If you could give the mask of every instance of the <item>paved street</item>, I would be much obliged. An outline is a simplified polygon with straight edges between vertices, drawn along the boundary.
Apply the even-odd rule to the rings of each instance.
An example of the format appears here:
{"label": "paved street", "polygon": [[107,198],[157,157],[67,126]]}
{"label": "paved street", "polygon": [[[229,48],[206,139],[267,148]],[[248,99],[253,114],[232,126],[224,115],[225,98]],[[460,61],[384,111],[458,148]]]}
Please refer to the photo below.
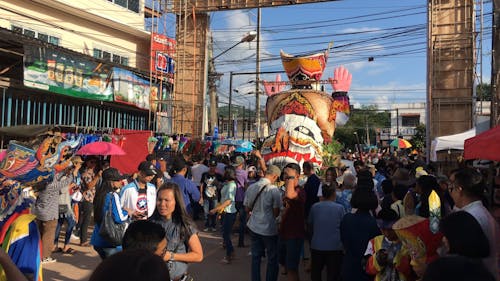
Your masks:
{"label": "paved street", "polygon": [[[220,260],[224,257],[224,251],[220,244],[222,241],[221,235],[217,234],[200,232],[204,253],[204,261],[199,264],[190,265],[190,273],[194,276],[196,281],[200,280],[207,281],[243,281],[250,280],[250,268],[251,258],[248,254],[251,248],[235,248],[235,254],[236,258],[231,265],[220,264]],[[78,251],[75,255],[71,256],[60,254],[53,254],[53,256],[58,262],[44,265],[44,280],[64,281],[69,280],[87,280],[93,270],[99,263],[100,259],[95,251],[90,247],[80,247],[73,241],[71,247]],[[309,280],[306,276],[302,267],[301,270],[302,280]],[[237,234],[233,234],[233,244],[237,245]],[[278,280],[282,281],[286,281],[286,275],[280,275]],[[265,265],[265,259],[262,263],[263,278],[264,277]],[[202,221],[197,221],[198,225],[202,227]],[[250,245],[249,238],[245,244]]]}

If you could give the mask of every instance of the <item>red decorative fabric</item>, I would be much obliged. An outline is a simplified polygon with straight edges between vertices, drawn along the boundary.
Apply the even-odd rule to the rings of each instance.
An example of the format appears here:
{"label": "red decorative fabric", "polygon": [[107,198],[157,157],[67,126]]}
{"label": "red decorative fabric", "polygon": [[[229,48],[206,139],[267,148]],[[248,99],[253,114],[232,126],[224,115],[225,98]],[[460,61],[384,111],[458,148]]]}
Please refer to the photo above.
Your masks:
{"label": "red decorative fabric", "polygon": [[119,170],[122,174],[132,174],[137,172],[137,168],[140,162],[144,161],[148,153],[148,139],[151,135],[151,131],[128,130],[120,129],[114,129],[113,134],[117,135],[122,136],[123,143],[122,148],[127,154],[123,156],[112,156],[111,159],[110,165],[115,168]]}

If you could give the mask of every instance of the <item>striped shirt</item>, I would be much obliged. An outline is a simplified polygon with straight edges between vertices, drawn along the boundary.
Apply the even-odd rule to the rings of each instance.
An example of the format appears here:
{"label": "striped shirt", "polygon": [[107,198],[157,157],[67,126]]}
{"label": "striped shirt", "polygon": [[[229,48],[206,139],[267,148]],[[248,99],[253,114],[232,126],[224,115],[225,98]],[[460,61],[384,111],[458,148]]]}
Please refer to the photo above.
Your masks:
{"label": "striped shirt", "polygon": [[59,209],[58,211],[59,199],[60,191],[64,188],[68,188],[69,184],[74,180],[72,175],[65,176],[67,175],[56,174],[52,182],[48,183],[44,189],[40,191],[35,204],[33,208],[32,213],[36,215],[38,220],[43,221],[49,221],[58,219]]}

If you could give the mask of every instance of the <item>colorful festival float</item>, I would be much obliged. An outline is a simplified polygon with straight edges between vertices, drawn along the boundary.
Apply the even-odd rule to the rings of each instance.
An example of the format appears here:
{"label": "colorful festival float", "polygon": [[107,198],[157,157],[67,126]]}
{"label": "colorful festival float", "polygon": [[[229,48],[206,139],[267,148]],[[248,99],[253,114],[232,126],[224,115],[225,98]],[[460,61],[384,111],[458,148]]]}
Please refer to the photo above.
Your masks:
{"label": "colorful festival float", "polygon": [[[265,161],[269,164],[273,164],[282,167],[288,163],[296,163],[301,165],[306,161],[311,161],[316,168],[320,168],[324,162],[323,155],[323,145],[331,143],[336,125],[344,125],[348,120],[350,109],[348,94],[352,80],[352,75],[343,67],[335,68],[334,77],[324,81],[320,81],[328,59],[330,44],[327,50],[321,53],[302,56],[292,56],[281,51],[281,59],[291,85],[291,89],[283,91],[287,83],[282,81],[278,75],[276,82],[263,82],[267,94],[266,113],[268,125],[270,129],[270,136],[264,140],[261,151]],[[331,95],[323,91],[322,83],[330,83],[334,91]]]}
{"label": "colorful festival float", "polygon": [[[0,245],[24,274],[33,276],[32,280],[42,280],[40,261],[41,249],[40,235],[35,222],[35,216],[30,213],[30,208],[35,201],[35,189],[52,181],[56,173],[63,171],[71,165],[70,159],[74,150],[79,144],[81,140],[74,138],[65,140],[60,132],[49,131],[46,135],[35,138],[28,142],[23,143],[15,141],[10,141],[7,150],[0,159]],[[6,280],[3,271],[0,267],[0,280]]]}

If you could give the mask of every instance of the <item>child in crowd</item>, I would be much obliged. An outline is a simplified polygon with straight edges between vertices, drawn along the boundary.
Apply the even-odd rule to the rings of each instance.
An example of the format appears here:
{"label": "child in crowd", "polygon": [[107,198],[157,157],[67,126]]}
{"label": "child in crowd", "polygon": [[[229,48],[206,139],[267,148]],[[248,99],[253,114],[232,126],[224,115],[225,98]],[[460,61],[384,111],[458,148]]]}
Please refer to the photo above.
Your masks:
{"label": "child in crowd", "polygon": [[378,214],[378,218],[377,222],[382,233],[383,234],[371,239],[364,255],[369,257],[366,264],[366,272],[370,275],[375,276],[375,281],[405,281],[414,280],[414,275],[411,268],[409,254],[402,244],[394,230],[392,229],[392,225],[399,219],[398,214],[393,209],[382,209]]}

